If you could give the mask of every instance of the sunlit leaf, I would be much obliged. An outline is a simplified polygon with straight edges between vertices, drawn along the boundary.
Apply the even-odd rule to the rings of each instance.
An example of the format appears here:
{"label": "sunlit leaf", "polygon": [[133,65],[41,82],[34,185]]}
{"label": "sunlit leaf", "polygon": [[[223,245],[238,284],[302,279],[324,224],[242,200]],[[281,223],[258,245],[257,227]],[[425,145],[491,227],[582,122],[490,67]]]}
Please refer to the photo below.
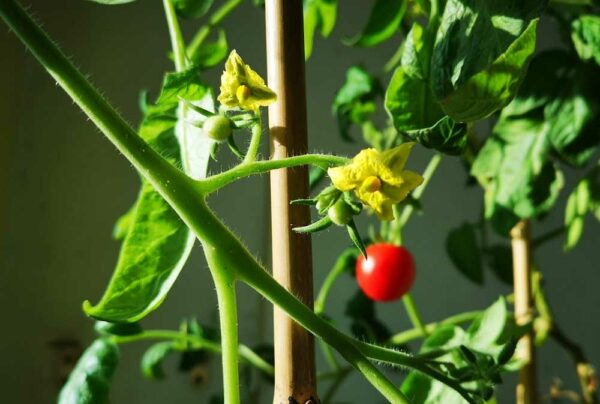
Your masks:
{"label": "sunlit leaf", "polygon": [[329,36],[335,25],[337,13],[337,0],[303,0],[304,14],[304,32],[305,58],[308,59],[312,53],[315,31],[319,29],[322,36],[327,37]]}
{"label": "sunlit leaf", "polygon": [[373,6],[367,23],[362,32],[353,38],[346,41],[348,45],[360,47],[372,47],[392,37],[397,31],[406,10],[407,0],[377,0]]}

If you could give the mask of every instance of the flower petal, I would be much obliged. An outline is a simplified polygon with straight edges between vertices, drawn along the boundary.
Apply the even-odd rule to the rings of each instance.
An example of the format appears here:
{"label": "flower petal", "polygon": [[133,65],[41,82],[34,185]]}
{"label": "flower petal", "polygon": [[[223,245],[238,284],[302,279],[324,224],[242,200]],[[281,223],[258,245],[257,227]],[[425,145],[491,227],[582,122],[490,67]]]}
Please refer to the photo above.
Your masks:
{"label": "flower petal", "polygon": [[408,142],[400,145],[392,149],[384,151],[382,154],[382,159],[384,163],[391,171],[396,172],[400,172],[404,167],[407,161],[410,154],[412,147],[416,144],[413,142]]}

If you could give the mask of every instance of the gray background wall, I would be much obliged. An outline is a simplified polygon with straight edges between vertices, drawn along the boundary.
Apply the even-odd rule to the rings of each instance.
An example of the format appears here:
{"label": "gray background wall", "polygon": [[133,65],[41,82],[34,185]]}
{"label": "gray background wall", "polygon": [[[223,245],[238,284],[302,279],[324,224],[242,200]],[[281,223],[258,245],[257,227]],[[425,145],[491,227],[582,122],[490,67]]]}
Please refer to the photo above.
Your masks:
{"label": "gray background wall", "polygon": [[[97,302],[109,278],[120,247],[110,236],[114,220],[129,207],[137,194],[138,180],[135,171],[94,128],[4,26],[0,30],[0,246],[0,382],[4,403],[51,403],[57,394],[57,356],[48,343],[57,338],[76,338],[86,345],[93,337],[92,322],[81,313],[81,302],[87,298]],[[55,2],[29,0],[33,11],[56,40],[132,124],[141,118],[136,104],[139,88],[156,91],[163,72],[171,67],[165,56],[169,45],[160,2],[142,1],[122,7],[105,7],[79,0]],[[458,159],[446,158],[423,199],[427,215],[413,218],[405,233],[405,242],[416,257],[419,276],[413,292],[425,320],[432,321],[460,311],[482,308],[509,290],[487,272],[485,287],[475,287],[456,272],[443,250],[446,232],[466,220],[475,221],[479,214],[482,194],[478,188],[465,188],[465,174]],[[340,2],[340,19],[330,41],[318,41],[307,69],[310,149],[352,155],[359,146],[340,142],[329,106],[348,66],[360,62],[376,73],[394,50],[394,40],[374,50],[352,50],[339,43],[342,36],[357,33],[367,17],[366,2]],[[548,294],[559,323],[584,346],[592,362],[600,363],[598,340],[600,303],[597,295],[599,226],[589,221],[583,242],[572,252],[563,256],[560,241],[551,242],[535,256],[545,274]],[[214,361],[206,387],[191,387],[188,378],[174,373],[164,382],[145,381],[139,373],[139,358],[146,344],[123,347],[121,364],[114,378],[113,403],[205,402],[211,391],[220,391],[219,362]],[[181,317],[195,315],[203,322],[214,321],[217,302],[201,252],[196,250],[165,303],[143,323],[149,328],[176,328]],[[254,178],[224,189],[211,202],[252,249],[267,261],[266,189],[264,179]],[[260,72],[264,72],[264,19],[260,10],[244,4],[226,23],[229,42]],[[241,340],[250,344],[270,338],[270,306],[244,287],[239,289]],[[540,382],[545,392],[554,377],[562,378],[568,387],[578,389],[570,359],[551,342],[539,350]],[[339,251],[348,243],[340,231],[333,230],[314,237],[316,285],[320,284]],[[381,402],[376,393],[359,376],[352,376],[338,397],[348,402]],[[344,279],[337,284],[329,313],[341,319],[346,298],[356,291],[352,279]],[[410,326],[400,303],[377,308],[391,328],[400,330]],[[431,152],[420,149],[411,158],[410,167],[422,171]],[[534,229],[537,235],[562,223],[561,213],[556,213]],[[500,402],[512,402],[512,377],[500,390]],[[543,26],[541,43],[549,46],[554,39]],[[218,84],[219,68],[205,76],[208,83]],[[184,25],[188,36],[194,31],[193,23]],[[269,403],[267,390],[262,401]],[[564,194],[557,210],[564,206]],[[166,370],[176,367],[172,360]]]}

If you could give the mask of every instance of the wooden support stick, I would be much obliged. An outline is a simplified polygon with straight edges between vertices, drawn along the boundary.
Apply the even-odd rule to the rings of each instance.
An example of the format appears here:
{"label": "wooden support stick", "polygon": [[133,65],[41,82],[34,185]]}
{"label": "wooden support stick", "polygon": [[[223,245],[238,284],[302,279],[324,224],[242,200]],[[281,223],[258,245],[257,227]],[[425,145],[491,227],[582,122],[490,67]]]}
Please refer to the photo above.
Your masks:
{"label": "wooden support stick", "polygon": [[[512,243],[515,310],[516,323],[520,325],[529,323],[533,318],[533,304],[531,282],[531,257],[529,220],[522,220],[513,227],[510,233]],[[528,363],[520,370],[519,379],[516,391],[516,404],[537,404],[537,392],[534,337],[533,330],[522,337],[516,353],[517,357]]]}
{"label": "wooden support stick", "polygon": [[[271,157],[276,160],[307,152],[307,137],[302,0],[265,0],[268,74],[268,85],[277,93],[278,101],[269,107],[269,123],[271,138]],[[309,236],[294,233],[291,228],[308,224],[310,219],[310,212],[306,206],[299,205],[291,206],[289,201],[309,196],[307,168],[275,170],[271,174],[271,209],[273,274],[276,280],[308,306],[312,307],[313,297],[311,240]],[[276,307],[274,313],[275,375],[274,404],[294,403],[307,404],[317,403],[313,337]]]}

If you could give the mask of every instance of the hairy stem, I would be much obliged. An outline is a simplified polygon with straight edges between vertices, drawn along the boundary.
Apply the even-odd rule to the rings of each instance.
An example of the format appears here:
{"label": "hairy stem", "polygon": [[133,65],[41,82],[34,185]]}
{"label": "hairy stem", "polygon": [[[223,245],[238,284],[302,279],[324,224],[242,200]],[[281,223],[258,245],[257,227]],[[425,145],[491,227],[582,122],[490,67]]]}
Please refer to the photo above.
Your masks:
{"label": "hairy stem", "polygon": [[256,121],[252,127],[252,135],[250,144],[247,151],[243,163],[251,163],[256,161],[260,146],[262,130],[262,120],[261,116],[260,111],[256,111]]}
{"label": "hairy stem", "polygon": [[249,162],[241,164],[231,169],[198,182],[197,188],[204,194],[209,194],[225,186],[242,178],[252,175],[265,173],[275,169],[292,167],[304,165],[314,165],[324,168],[344,164],[348,161],[348,158],[330,155],[308,154],[307,155],[297,156],[276,160],[272,160]]}
{"label": "hairy stem", "polygon": [[175,67],[177,71],[182,71],[186,66],[185,46],[175,10],[172,0],[163,0],[163,4],[167,21],[174,58]]}

